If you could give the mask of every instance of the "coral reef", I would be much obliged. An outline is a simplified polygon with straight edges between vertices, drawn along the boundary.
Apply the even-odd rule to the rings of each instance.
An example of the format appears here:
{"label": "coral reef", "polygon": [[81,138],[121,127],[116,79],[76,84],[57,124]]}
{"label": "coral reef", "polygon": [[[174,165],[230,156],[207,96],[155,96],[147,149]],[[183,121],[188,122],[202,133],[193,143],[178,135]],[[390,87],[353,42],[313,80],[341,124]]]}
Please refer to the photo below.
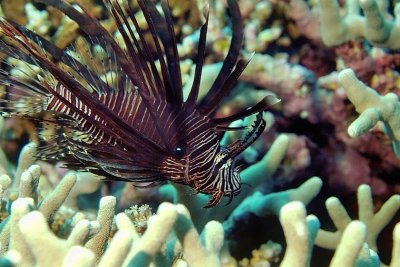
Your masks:
{"label": "coral reef", "polygon": [[[200,237],[189,211],[181,204],[162,203],[158,208],[157,213],[148,218],[148,227],[141,236],[136,230],[136,226],[125,212],[115,215],[116,199],[111,196],[101,198],[96,220],[89,220],[89,216],[75,215],[73,220],[64,219],[70,229],[67,239],[58,238],[49,226],[56,212],[61,213],[60,207],[76,181],[76,176],[72,174],[65,176],[53,191],[38,202],[37,198],[40,194],[37,187],[40,170],[36,164],[23,173],[18,192],[18,198],[11,203],[11,215],[2,222],[0,238],[4,255],[1,261],[16,266],[66,266],[71,264],[77,266],[118,266],[148,266],[152,262],[161,266],[179,266],[184,263],[193,266],[221,266],[228,256],[221,252],[224,242],[224,228],[222,224],[212,220],[207,222]],[[356,262],[370,262],[370,266],[380,258],[373,251],[376,247],[375,240],[378,233],[400,206],[400,196],[395,196],[385,204],[377,215],[372,216],[372,205],[370,189],[366,186],[359,187],[360,221],[351,221],[337,200],[327,200],[327,207],[340,232],[338,237],[332,238],[324,231],[320,230],[320,221],[313,215],[306,216],[304,203],[292,199],[304,199],[314,183],[311,178],[308,184],[287,192],[270,194],[268,204],[278,207],[279,216],[286,238],[286,249],[280,266],[308,266],[311,260],[314,241],[319,246],[337,248],[330,266],[351,266]],[[256,265],[261,262],[275,261],[280,252],[280,247],[268,243],[262,250],[266,251],[264,256],[255,251],[251,261]],[[400,240],[399,223],[394,230],[394,254],[398,250]],[[6,176],[2,176],[1,183],[3,191],[7,191],[12,181]],[[397,266],[399,258],[394,255],[390,266]],[[111,230],[114,220],[117,231],[111,236]],[[244,260],[239,265],[248,267],[248,260]],[[262,218],[266,214],[256,214]],[[293,195],[288,200],[287,195]]]}
{"label": "coral reef", "polygon": [[[232,94],[222,104],[217,114],[227,116],[254,104],[270,93],[283,100],[263,115],[268,127],[258,141],[241,155],[237,163],[241,168],[242,192],[228,204],[228,198],[212,209],[204,209],[209,197],[202,194],[194,195],[191,189],[182,185],[166,184],[155,188],[141,189],[119,181],[103,182],[100,177],[89,173],[74,173],[62,168],[63,162],[44,162],[34,159],[38,146],[49,145],[40,139],[57,130],[39,122],[0,118],[1,139],[0,160],[0,254],[0,266],[183,266],[400,266],[399,181],[400,162],[399,95],[400,74],[398,2],[384,0],[238,0],[244,19],[244,38],[242,57],[252,59]],[[210,9],[205,64],[199,96],[200,100],[215,79],[228,48],[231,35],[226,1],[182,0],[169,0],[174,19],[185,91],[189,92],[194,76],[199,30],[204,20],[204,10]],[[30,0],[0,1],[0,14],[32,30],[63,49],[79,61],[96,69],[108,55],[98,46],[92,47],[79,30],[79,25],[55,9]],[[68,0],[75,8],[88,10],[119,41],[122,37],[101,1],[87,0],[78,1]],[[31,65],[7,59],[1,52],[2,68],[26,82],[41,71]],[[146,28],[145,18],[132,0],[132,9],[140,25]],[[243,134],[239,131],[225,133],[222,143],[227,144]],[[252,122],[236,121],[230,126],[243,127]],[[105,80],[116,74],[99,69]],[[2,83],[0,94],[13,88]],[[128,2],[117,0],[124,5]]]}

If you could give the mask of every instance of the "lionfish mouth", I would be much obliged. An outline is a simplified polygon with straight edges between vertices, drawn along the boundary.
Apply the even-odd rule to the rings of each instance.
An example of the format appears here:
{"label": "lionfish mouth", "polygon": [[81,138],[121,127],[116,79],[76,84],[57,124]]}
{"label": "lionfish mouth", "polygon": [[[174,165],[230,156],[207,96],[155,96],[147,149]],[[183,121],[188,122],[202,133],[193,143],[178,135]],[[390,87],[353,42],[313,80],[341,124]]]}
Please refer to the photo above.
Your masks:
{"label": "lionfish mouth", "polygon": [[217,191],[213,193],[212,194],[211,198],[207,204],[204,208],[208,208],[216,206],[221,200],[223,196],[224,196],[229,198],[227,203],[225,204],[228,205],[232,202],[232,201],[234,197],[235,196],[239,195],[241,191],[239,188],[238,190],[230,191],[226,192],[228,191],[223,192],[221,191]]}
{"label": "lionfish mouth", "polygon": [[[221,136],[218,131],[239,130],[225,126],[231,122],[258,113],[256,121],[246,136],[227,147],[232,159],[254,142],[262,132],[265,126],[261,113],[278,100],[269,95],[254,106],[224,118],[216,118],[215,114],[220,102],[231,90],[249,62],[240,56],[243,37],[243,24],[237,0],[227,0],[233,28],[229,51],[215,80],[202,100],[198,101],[198,97],[205,54],[208,22],[208,9],[205,13],[205,21],[200,30],[197,53],[194,57],[195,71],[193,82],[188,97],[184,100],[180,62],[172,16],[167,0],[161,0],[161,9],[152,1],[138,0],[138,5],[148,25],[145,30],[141,28],[129,3],[122,7],[118,0],[102,0],[123,39],[123,47],[119,45],[110,32],[81,6],[83,13],[64,0],[40,0],[44,4],[56,8],[78,24],[85,36],[82,48],[76,50],[74,43],[64,50],[51,43],[49,39],[38,35],[26,28],[3,18],[0,19],[0,30],[1,34],[0,48],[8,57],[21,62],[21,71],[16,74],[12,70],[19,67],[6,60],[1,61],[5,68],[0,71],[0,84],[6,85],[9,89],[0,107],[1,115],[37,119],[39,114],[45,111],[52,115],[42,121],[55,126],[54,135],[47,136],[46,145],[39,148],[38,158],[45,160],[63,160],[69,168],[92,172],[103,176],[110,180],[119,180],[143,184],[155,185],[169,181],[186,184],[198,191],[197,184],[216,184],[203,180],[217,178],[201,174],[205,167],[211,169],[215,161],[216,151],[220,151]],[[190,164],[199,164],[195,182],[185,180],[187,175],[182,175],[178,164],[169,169],[165,164],[165,158],[181,159],[188,150],[197,155]],[[231,199],[239,193],[239,189],[215,186],[202,191],[213,196],[206,207],[214,207],[224,195]],[[221,177],[225,183],[232,180],[232,171]],[[104,55],[97,56],[98,47]],[[35,74],[31,75],[25,69],[32,70]]]}

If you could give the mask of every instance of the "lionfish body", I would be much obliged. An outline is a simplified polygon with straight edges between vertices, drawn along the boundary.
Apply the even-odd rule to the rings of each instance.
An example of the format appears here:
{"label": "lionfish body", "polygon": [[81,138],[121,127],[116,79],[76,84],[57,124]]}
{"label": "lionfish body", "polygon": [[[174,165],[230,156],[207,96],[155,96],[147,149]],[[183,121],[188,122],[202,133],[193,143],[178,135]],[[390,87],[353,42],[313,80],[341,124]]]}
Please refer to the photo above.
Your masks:
{"label": "lionfish body", "polygon": [[[2,116],[16,116],[32,118],[44,110],[52,115],[44,120],[63,130],[62,135],[54,136],[50,146],[43,147],[39,154],[43,158],[63,159],[69,167],[93,172],[102,175],[111,180],[131,181],[139,185],[153,185],[169,181],[189,185],[198,192],[213,195],[207,207],[215,206],[224,195],[231,198],[240,193],[241,184],[238,170],[234,163],[235,157],[256,140],[266,126],[261,114],[270,103],[271,98],[265,98],[253,107],[225,118],[215,118],[214,113],[219,103],[234,85],[248,63],[239,57],[242,39],[242,21],[236,0],[228,0],[232,20],[233,34],[230,48],[219,75],[203,100],[197,101],[205,51],[208,19],[208,13],[200,33],[194,81],[188,97],[184,100],[177,47],[170,11],[166,0],[161,0],[162,14],[151,1],[139,0],[139,6],[145,17],[152,37],[152,46],[144,37],[144,31],[140,28],[130,7],[122,8],[116,0],[103,0],[124,40],[124,49],[119,45],[105,28],[86,12],[82,13],[62,0],[41,0],[46,4],[55,7],[79,24],[86,40],[91,46],[86,48],[85,56],[94,59],[92,47],[100,47],[108,55],[98,64],[87,65],[72,55],[71,50],[63,50],[20,25],[1,19],[0,29],[5,39],[0,44],[0,49],[10,57],[25,63],[26,68],[39,71],[34,78],[26,73],[24,79],[7,70],[16,66],[8,61],[1,61],[6,67],[0,71],[0,82],[11,88],[10,99],[2,100],[8,104],[1,108]],[[256,119],[245,137],[227,146],[220,145],[220,131],[231,130],[225,124],[256,113]],[[106,71],[110,71],[111,77],[100,77]],[[156,67],[155,59],[159,61],[160,69]]]}

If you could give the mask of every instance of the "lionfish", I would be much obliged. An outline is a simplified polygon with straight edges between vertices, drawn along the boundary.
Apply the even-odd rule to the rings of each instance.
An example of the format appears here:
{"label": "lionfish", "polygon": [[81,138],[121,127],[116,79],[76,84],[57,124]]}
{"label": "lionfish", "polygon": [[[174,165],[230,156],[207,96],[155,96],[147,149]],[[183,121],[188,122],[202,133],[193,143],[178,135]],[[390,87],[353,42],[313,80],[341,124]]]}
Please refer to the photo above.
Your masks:
{"label": "lionfish", "polygon": [[[206,8],[204,22],[200,29],[194,78],[188,97],[184,99],[181,71],[173,20],[167,0],[161,0],[161,11],[151,0],[138,0],[138,7],[142,12],[149,27],[145,30],[140,27],[131,5],[122,6],[117,0],[102,0],[112,16],[116,26],[123,39],[123,44],[119,44],[97,19],[80,6],[81,10],[62,0],[41,0],[44,4],[52,6],[77,23],[87,43],[86,56],[94,61],[94,47],[101,48],[106,54],[99,64],[85,64],[72,48],[60,49],[44,38],[22,26],[1,17],[0,30],[3,36],[0,45],[1,51],[14,60],[2,60],[3,67],[0,71],[0,82],[8,87],[9,91],[2,101],[6,103],[0,110],[3,116],[17,116],[33,119],[41,112],[49,112],[50,116],[41,118],[46,123],[50,123],[62,133],[54,136],[50,145],[42,147],[39,153],[43,159],[63,159],[68,167],[102,175],[108,180],[133,181],[135,185],[152,186],[169,181],[190,186],[197,192],[212,195],[207,207],[214,207],[224,195],[230,200],[241,192],[239,169],[234,162],[235,158],[258,138],[265,128],[262,112],[273,102],[278,101],[271,96],[264,98],[254,106],[227,117],[215,118],[216,109],[223,98],[232,88],[249,62],[240,56],[243,34],[243,23],[237,1],[227,0],[231,16],[232,36],[229,50],[218,75],[208,92],[202,100],[197,100],[205,56],[208,19],[208,8]],[[244,137],[226,146],[221,145],[221,131],[248,129]],[[247,117],[257,113],[252,126],[237,128],[227,126],[230,122]],[[24,63],[17,74],[10,69],[19,68],[15,61]],[[113,75],[101,77],[109,69]],[[146,32],[150,33],[150,40],[145,38]]]}

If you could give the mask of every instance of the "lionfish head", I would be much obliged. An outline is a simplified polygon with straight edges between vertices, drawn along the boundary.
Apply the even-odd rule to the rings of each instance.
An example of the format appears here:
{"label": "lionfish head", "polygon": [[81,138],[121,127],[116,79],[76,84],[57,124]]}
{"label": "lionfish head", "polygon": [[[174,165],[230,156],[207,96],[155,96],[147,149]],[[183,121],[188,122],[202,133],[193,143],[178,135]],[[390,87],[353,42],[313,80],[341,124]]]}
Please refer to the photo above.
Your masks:
{"label": "lionfish head", "polygon": [[[163,175],[173,182],[185,184],[190,186],[200,193],[208,194],[212,196],[206,207],[214,207],[224,195],[229,198],[228,204],[232,201],[233,197],[239,194],[241,189],[240,169],[235,164],[236,158],[260,136],[265,127],[262,110],[258,112],[253,123],[249,126],[235,128],[217,125],[221,121],[232,120],[236,119],[237,114],[227,118],[210,120],[207,116],[203,116],[197,112],[186,111],[176,118],[182,118],[183,122],[176,126],[181,130],[179,136],[178,141],[174,143],[175,151],[174,155],[166,157],[162,163]],[[247,133],[240,139],[235,141],[228,145],[221,145],[220,135],[217,131],[226,130],[244,130],[248,129]],[[277,99],[272,97],[268,97],[254,107],[243,111],[240,116],[250,114],[259,108],[256,107],[274,103]]]}
{"label": "lionfish head", "polygon": [[[213,195],[206,207],[213,207],[220,201],[223,196],[229,197],[228,204],[232,201],[233,197],[240,193],[242,184],[240,176],[240,168],[234,164],[236,157],[254,142],[263,131],[265,127],[265,122],[262,117],[262,112],[257,113],[256,119],[247,134],[242,139],[238,140],[227,146],[219,146],[218,151],[215,155],[213,162],[211,178],[209,179],[203,179],[203,181],[196,184],[197,188],[201,192],[207,193]],[[202,176],[206,176],[207,174],[203,168]],[[200,177],[197,181],[202,181]]]}
{"label": "lionfish head", "polygon": [[221,150],[213,155],[206,155],[209,156],[214,156],[214,159],[209,161],[202,161],[202,164],[198,165],[199,161],[198,159],[190,160],[188,156],[183,156],[182,158],[178,159],[170,157],[165,161],[163,165],[168,172],[167,175],[173,182],[186,184],[194,188],[197,192],[211,195],[212,197],[208,204],[205,206],[206,208],[215,206],[220,201],[223,196],[229,197],[229,203],[232,199],[232,198],[240,193],[241,183],[239,168],[235,164],[235,159],[229,154],[227,149],[221,146]]}
{"label": "lionfish head", "polygon": [[211,207],[217,204],[223,196],[229,197],[229,203],[232,199],[232,198],[240,193],[241,186],[241,182],[239,169],[234,163],[234,157],[233,159],[225,149],[217,154],[214,173],[215,173],[215,188],[213,193],[212,191],[212,198],[209,202],[206,207]]}

